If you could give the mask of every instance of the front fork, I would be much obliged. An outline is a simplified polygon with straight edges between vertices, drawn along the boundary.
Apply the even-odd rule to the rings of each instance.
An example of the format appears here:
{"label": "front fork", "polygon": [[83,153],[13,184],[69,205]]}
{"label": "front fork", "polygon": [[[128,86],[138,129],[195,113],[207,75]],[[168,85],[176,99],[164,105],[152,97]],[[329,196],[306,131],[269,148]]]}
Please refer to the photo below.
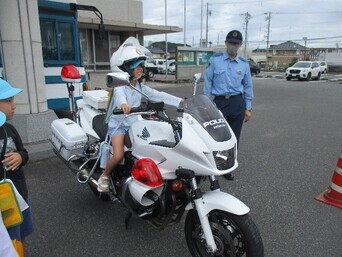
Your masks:
{"label": "front fork", "polygon": [[[212,232],[207,213],[203,207],[206,203],[205,203],[203,198],[202,197],[202,193],[200,189],[197,185],[196,179],[192,178],[191,182],[191,186],[193,190],[194,194],[194,203],[196,211],[197,211],[199,220],[201,224],[204,236],[209,252],[215,252],[217,251],[217,247],[215,243],[214,237]],[[216,176],[210,176],[211,190],[219,190],[219,186],[218,182],[215,177]]]}

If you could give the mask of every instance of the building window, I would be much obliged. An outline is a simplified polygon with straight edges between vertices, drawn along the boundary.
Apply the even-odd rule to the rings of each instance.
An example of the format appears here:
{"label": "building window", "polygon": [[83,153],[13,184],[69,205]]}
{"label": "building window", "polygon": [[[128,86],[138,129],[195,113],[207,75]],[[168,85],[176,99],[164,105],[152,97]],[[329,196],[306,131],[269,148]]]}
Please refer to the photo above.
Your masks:
{"label": "building window", "polygon": [[43,54],[43,59],[46,60],[58,60],[57,49],[57,44],[55,26],[53,21],[49,21],[43,20],[45,21],[41,21],[40,27],[41,27],[42,48]]}
{"label": "building window", "polygon": [[78,62],[78,56],[76,55],[75,32],[76,29],[74,21],[63,21],[51,19],[40,19],[40,25],[42,44],[42,49],[44,64],[55,65],[59,65],[67,63],[71,63],[74,64]]}
{"label": "building window", "polygon": [[86,69],[90,70],[94,70],[94,64],[93,53],[92,40],[91,33],[92,31],[88,29],[80,29],[79,32],[80,43],[81,53],[82,64]]}
{"label": "building window", "polygon": [[109,70],[110,68],[109,59],[110,61],[109,54],[109,46],[108,33],[105,33],[104,37],[100,39],[99,31],[95,29],[94,33],[95,49],[95,59],[96,69],[99,70]]}
{"label": "building window", "polygon": [[110,58],[112,54],[119,48],[121,44],[120,35],[116,34],[114,33],[116,32],[110,32]]}
{"label": "building window", "polygon": [[71,23],[61,22],[59,23],[58,36],[58,42],[60,50],[60,59],[63,60],[74,60],[75,58],[75,54],[74,41],[75,43],[73,32],[73,24]]}
{"label": "building window", "polygon": [[81,52],[82,64],[87,70],[98,71],[110,71],[110,59],[113,53],[120,47],[121,43],[121,36],[118,32],[110,31],[105,33],[104,38],[100,39],[99,31],[90,29],[81,28],[79,31],[80,44]]}

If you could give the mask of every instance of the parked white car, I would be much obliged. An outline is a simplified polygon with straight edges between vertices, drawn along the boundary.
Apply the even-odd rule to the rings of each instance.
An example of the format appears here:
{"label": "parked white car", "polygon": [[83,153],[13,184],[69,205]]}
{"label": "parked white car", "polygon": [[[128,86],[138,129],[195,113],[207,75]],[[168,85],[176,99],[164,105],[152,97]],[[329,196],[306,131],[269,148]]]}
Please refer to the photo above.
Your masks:
{"label": "parked white car", "polygon": [[328,71],[328,66],[326,61],[322,61],[321,60],[320,65],[321,74],[329,72]]}
{"label": "parked white car", "polygon": [[285,76],[287,80],[291,80],[292,78],[296,78],[299,80],[305,80],[310,81],[308,80],[314,79],[319,80],[321,76],[321,70],[319,62],[313,61],[300,61],[296,63],[293,66],[286,69]]}
{"label": "parked white car", "polygon": [[173,62],[171,62],[168,67],[168,73],[171,74],[175,74],[176,70],[176,65],[175,61]]}
{"label": "parked white car", "polygon": [[167,60],[163,65],[159,66],[158,65],[158,70],[160,74],[165,74],[167,70],[168,74],[175,74],[175,60],[173,59],[170,60]]}
{"label": "parked white car", "polygon": [[151,79],[155,76],[153,75],[158,73],[157,62],[151,57],[147,57],[146,61],[145,62],[145,66],[147,78],[146,76],[147,79]]}

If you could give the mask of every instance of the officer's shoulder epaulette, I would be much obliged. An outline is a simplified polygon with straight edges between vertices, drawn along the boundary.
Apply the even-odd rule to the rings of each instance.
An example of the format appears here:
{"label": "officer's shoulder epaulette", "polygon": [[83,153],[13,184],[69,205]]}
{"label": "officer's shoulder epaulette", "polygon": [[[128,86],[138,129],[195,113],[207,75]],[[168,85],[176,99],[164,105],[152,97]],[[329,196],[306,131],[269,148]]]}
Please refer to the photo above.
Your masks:
{"label": "officer's shoulder epaulette", "polygon": [[243,57],[239,56],[238,58],[242,61],[247,62],[249,61]]}

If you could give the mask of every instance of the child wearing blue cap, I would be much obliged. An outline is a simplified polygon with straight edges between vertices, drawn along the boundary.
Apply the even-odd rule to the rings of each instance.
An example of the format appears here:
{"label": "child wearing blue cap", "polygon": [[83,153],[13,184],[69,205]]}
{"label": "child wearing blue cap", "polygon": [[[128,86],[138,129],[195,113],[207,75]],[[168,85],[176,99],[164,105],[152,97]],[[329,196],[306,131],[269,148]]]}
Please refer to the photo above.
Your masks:
{"label": "child wearing blue cap", "polygon": [[[5,174],[4,165],[6,168],[6,178],[10,179],[26,202],[28,202],[28,192],[23,167],[27,163],[29,158],[27,150],[25,149],[21,138],[14,126],[6,122],[0,128],[0,171],[0,180],[3,180]],[[22,92],[22,89],[12,87],[9,83],[4,80],[0,79],[0,112],[4,113],[7,121],[11,120],[14,115],[16,107],[14,101],[14,96]],[[30,212],[30,208],[23,211],[23,221],[20,225],[13,227],[7,229],[11,239],[15,244],[19,256],[22,256],[23,252],[23,242],[26,236],[30,235],[33,231],[33,226]],[[4,146],[5,138],[7,138],[7,143],[4,150]]]}

